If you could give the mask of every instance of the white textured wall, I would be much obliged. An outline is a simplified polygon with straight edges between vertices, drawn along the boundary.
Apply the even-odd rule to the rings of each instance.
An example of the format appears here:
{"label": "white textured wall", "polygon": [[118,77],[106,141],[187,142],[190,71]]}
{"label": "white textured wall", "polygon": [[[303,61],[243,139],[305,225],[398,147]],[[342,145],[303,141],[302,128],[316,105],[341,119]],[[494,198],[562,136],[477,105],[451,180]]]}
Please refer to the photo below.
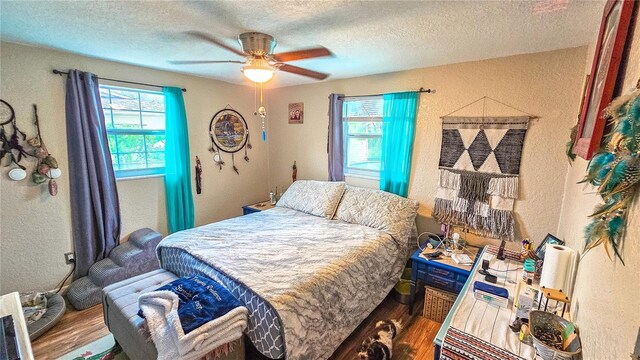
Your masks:
{"label": "white textured wall", "polygon": [[[636,204],[630,209],[626,235],[623,251],[626,267],[616,260],[611,262],[602,246],[594,249],[584,256],[579,263],[573,295],[572,314],[580,327],[586,359],[628,359],[640,336],[640,205],[636,198]],[[584,176],[589,162],[579,157],[569,169],[566,180],[563,207],[558,228],[559,235],[571,247],[582,253],[584,242],[584,228],[589,222],[588,216],[600,200],[594,190],[581,184],[577,184]],[[618,87],[623,94],[635,86],[640,76],[640,27],[636,16],[634,29],[630,34],[630,42]],[[594,44],[587,53],[587,73],[591,72]]]}
{"label": "white textured wall", "polygon": [[[259,122],[253,115],[253,89],[218,81],[94,59],[46,49],[1,42],[0,47],[0,97],[14,106],[20,128],[33,137],[35,130],[32,124],[32,104],[37,104],[43,137],[49,150],[57,158],[64,175],[58,180],[59,194],[55,197],[49,196],[45,186],[36,186],[28,181],[14,182],[7,179],[8,168],[0,168],[0,294],[18,290],[47,290],[53,288],[64,276],[70,268],[64,262],[63,253],[72,251],[65,119],[65,79],[50,73],[53,68],[64,69],[75,68],[92,72],[104,77],[183,87],[188,90],[184,95],[189,126],[190,144],[193,166],[195,155],[199,155],[203,166],[203,194],[197,195],[193,186],[196,215],[196,226],[241,214],[241,205],[268,199],[267,180],[267,145],[256,136]],[[120,197],[123,237],[140,227],[151,227],[165,234],[167,230],[163,177],[121,181],[117,184]],[[253,150],[249,151],[250,163],[245,163],[241,156],[237,157],[239,176],[232,171],[230,157],[224,158],[229,165],[220,174],[214,166],[208,151],[209,144],[208,127],[211,116],[229,103],[244,115],[253,133]]]}
{"label": "white textured wall", "polygon": [[[420,201],[419,229],[433,231],[439,227],[431,217],[438,176],[438,165],[441,137],[440,117],[485,95],[489,96],[541,117],[532,122],[525,142],[521,172],[521,197],[516,203],[515,211],[522,235],[540,241],[546,234],[557,230],[567,164],[564,149],[568,136],[568,129],[574,125],[584,73],[586,47],[569,49],[427,68],[277,89],[270,92],[269,134],[270,138],[270,187],[290,184],[290,166],[296,159],[299,179],[327,179],[327,156],[328,94],[360,95],[409,90],[424,87],[437,89],[436,94],[421,94],[409,190],[409,197]],[[294,102],[304,102],[305,112],[304,125],[287,124],[287,105]],[[487,101],[487,114],[510,115],[518,113]],[[482,115],[482,103],[459,114]],[[377,183],[358,179],[358,183],[377,187]]]}

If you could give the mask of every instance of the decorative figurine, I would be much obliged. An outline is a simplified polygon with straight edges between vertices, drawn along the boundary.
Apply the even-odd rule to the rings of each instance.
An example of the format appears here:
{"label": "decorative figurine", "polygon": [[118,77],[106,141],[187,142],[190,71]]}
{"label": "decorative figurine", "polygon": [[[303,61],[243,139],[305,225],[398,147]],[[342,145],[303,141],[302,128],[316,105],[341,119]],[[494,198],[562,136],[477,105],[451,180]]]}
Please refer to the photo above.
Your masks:
{"label": "decorative figurine", "polygon": [[530,240],[526,238],[522,240],[521,245],[521,249],[520,256],[522,260],[529,258],[536,258],[531,256],[532,254],[536,255],[533,251],[533,241]]}
{"label": "decorative figurine", "polygon": [[196,156],[196,164],[195,169],[196,179],[195,177],[196,185],[196,190],[197,194],[201,194],[202,190],[202,182],[201,178],[202,172],[202,166],[200,160],[198,156]]}
{"label": "decorative figurine", "polygon": [[297,179],[297,167],[295,159],[292,168],[292,180],[294,183]]}

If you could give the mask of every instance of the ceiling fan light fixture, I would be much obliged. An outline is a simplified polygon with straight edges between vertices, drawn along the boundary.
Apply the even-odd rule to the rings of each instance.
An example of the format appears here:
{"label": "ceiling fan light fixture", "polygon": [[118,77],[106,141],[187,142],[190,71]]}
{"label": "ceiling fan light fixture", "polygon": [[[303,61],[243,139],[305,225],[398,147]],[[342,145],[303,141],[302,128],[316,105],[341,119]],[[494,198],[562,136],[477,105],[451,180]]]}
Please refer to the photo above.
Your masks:
{"label": "ceiling fan light fixture", "polygon": [[270,67],[264,67],[249,65],[242,68],[241,70],[245,77],[251,81],[257,83],[263,83],[269,81],[273,77],[274,73],[274,69]]}
{"label": "ceiling fan light fixture", "polygon": [[264,58],[252,58],[246,66],[242,67],[241,70],[245,77],[251,81],[257,83],[263,83],[269,81],[273,77],[275,68]]}

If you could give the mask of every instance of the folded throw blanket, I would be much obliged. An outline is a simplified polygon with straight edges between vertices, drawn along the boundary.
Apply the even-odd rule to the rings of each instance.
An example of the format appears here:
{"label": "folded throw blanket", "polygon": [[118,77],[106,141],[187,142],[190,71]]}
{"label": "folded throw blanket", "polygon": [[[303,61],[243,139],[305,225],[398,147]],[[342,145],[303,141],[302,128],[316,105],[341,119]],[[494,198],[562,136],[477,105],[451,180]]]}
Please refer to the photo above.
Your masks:
{"label": "folded throw blanket", "polygon": [[146,320],[150,333],[158,352],[158,359],[199,359],[218,347],[240,338],[247,325],[247,309],[223,287],[215,281],[199,276],[181,278],[154,291],[141,295],[138,300],[141,313]]}

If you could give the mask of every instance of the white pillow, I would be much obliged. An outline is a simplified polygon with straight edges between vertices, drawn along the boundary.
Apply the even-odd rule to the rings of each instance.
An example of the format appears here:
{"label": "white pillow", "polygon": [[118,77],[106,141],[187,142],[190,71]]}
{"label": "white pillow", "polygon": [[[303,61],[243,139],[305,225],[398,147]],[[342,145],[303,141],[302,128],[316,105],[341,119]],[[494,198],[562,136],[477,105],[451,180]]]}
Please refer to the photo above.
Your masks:
{"label": "white pillow", "polygon": [[331,219],[335,213],[337,207],[345,188],[345,182],[339,182],[318,181],[310,180],[299,180],[294,182],[282,196],[275,206],[289,208],[313,215]]}
{"label": "white pillow", "polygon": [[335,218],[351,223],[355,223],[374,228],[387,232],[398,241],[403,242],[408,240],[413,228],[419,205],[417,201],[401,197],[397,195],[379,190],[347,186],[341,201],[336,212]]}

